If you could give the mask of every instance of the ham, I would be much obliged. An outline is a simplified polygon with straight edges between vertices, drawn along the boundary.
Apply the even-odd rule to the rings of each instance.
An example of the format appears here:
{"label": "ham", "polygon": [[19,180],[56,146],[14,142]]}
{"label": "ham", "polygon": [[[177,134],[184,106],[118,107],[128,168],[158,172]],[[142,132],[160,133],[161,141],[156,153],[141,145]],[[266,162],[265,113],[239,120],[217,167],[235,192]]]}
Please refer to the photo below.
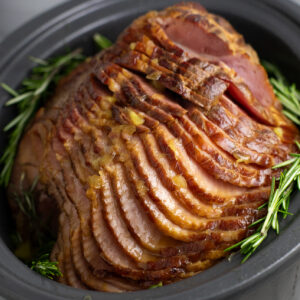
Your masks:
{"label": "ham", "polygon": [[258,209],[269,198],[271,178],[279,175],[280,170],[272,170],[272,166],[289,158],[289,153],[296,151],[293,141],[299,138],[298,130],[282,113],[281,105],[273,93],[271,86],[255,52],[225,19],[209,13],[199,4],[185,3],[172,6],[160,12],[150,12],[134,21],[120,36],[115,44],[82,64],[60,82],[54,95],[38,113],[26,131],[20,144],[8,192],[13,212],[23,235],[30,235],[24,228],[25,217],[13,201],[14,193],[20,193],[20,174],[25,174],[24,188],[29,187],[38,175],[39,180],[35,193],[35,201],[42,224],[58,236],[50,259],[57,262],[63,276],[58,281],[77,288],[119,293],[147,288],[159,282],[166,284],[191,276],[212,266],[227,255],[223,250],[251,234],[250,224],[264,216],[267,209]]}

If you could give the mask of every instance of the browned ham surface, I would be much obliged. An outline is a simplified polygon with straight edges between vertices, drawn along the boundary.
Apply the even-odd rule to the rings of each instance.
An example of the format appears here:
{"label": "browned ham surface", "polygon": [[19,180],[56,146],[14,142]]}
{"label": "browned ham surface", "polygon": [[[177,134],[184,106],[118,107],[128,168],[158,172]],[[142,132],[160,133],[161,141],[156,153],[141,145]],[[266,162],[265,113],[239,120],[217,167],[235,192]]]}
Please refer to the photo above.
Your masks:
{"label": "browned ham surface", "polygon": [[131,291],[146,288],[159,282],[170,283],[197,273],[209,267],[227,254],[223,250],[251,233],[248,226],[266,212],[257,208],[268,200],[271,179],[281,171],[270,169],[273,165],[289,158],[289,153],[296,151],[293,142],[299,137],[297,129],[282,114],[280,103],[275,97],[265,72],[255,52],[224,18],[210,14],[198,4],[185,3],[170,7],[160,12],[150,12],[133,22],[121,35],[114,45],[84,63],[61,81],[52,99],[38,113],[22,139],[9,188],[10,201],[19,228],[26,235],[25,220],[13,199],[16,192],[20,191],[20,176],[25,173],[24,186],[29,187],[38,175],[39,181],[35,192],[37,209],[41,226],[57,234],[57,240],[51,258],[58,262],[62,275],[60,282],[79,288],[113,292]]}

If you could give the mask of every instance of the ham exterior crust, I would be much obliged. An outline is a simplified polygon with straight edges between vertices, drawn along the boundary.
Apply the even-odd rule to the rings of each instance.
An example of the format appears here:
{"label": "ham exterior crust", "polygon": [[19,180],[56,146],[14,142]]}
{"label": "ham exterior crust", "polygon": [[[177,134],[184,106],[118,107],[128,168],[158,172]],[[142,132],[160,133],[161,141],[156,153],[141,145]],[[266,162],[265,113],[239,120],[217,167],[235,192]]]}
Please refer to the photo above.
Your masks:
{"label": "ham exterior crust", "polygon": [[[35,195],[41,226],[57,233],[57,240],[51,258],[58,262],[63,275],[59,281],[77,288],[114,292],[132,291],[145,288],[161,281],[165,284],[193,275],[211,266],[227,254],[222,250],[251,234],[248,225],[264,215],[266,211],[257,209],[268,199],[272,176],[277,176],[279,171],[272,170],[271,166],[289,158],[289,153],[296,151],[292,141],[299,138],[297,129],[282,114],[280,103],[274,96],[265,71],[260,65],[256,53],[231,26],[227,21],[220,17],[209,13],[202,7],[193,3],[181,3],[159,12],[150,12],[134,21],[121,35],[115,45],[82,64],[60,83],[52,99],[38,113],[22,139],[8,192],[12,209],[19,229],[27,222],[14,201],[14,196],[19,189],[21,174],[26,174],[23,184],[28,187],[38,175],[39,181]],[[30,234],[23,229],[23,235]]]}

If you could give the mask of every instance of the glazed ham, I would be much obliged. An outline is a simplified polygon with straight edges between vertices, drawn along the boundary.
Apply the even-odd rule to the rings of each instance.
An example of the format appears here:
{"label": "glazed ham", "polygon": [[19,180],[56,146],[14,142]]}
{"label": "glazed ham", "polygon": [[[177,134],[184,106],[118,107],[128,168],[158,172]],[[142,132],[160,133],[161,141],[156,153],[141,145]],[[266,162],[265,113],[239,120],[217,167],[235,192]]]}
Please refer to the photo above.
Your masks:
{"label": "glazed ham", "polygon": [[150,12],[136,20],[123,32],[114,45],[84,63],[61,81],[52,99],[37,114],[22,140],[9,189],[11,203],[19,229],[24,228],[25,220],[12,199],[19,190],[21,174],[25,174],[23,185],[29,187],[38,175],[39,181],[35,192],[37,209],[42,227],[58,234],[51,259],[58,262],[62,275],[60,282],[79,288],[113,292],[129,291],[146,288],[159,282],[167,284],[203,271],[228,254],[222,251],[252,233],[248,226],[266,212],[257,208],[268,200],[271,180],[280,171],[270,169],[273,165],[289,158],[289,153],[296,151],[292,142],[298,137],[298,131],[282,114],[280,103],[275,97],[265,72],[255,52],[232,27],[229,23],[219,16],[212,15],[196,3],[177,4],[160,12]]}

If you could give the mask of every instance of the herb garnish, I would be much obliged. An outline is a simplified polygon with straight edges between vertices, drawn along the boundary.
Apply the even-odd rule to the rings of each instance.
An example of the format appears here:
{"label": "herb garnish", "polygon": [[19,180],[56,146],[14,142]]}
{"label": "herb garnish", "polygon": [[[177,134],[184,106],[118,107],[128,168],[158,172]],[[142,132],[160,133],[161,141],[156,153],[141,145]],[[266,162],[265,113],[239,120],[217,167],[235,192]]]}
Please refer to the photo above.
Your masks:
{"label": "herb garnish", "polygon": [[164,285],[162,284],[164,283],[160,282],[157,284],[153,285],[149,287],[149,289],[153,289],[156,288],[161,287]]}
{"label": "herb garnish", "polygon": [[54,262],[50,261],[50,255],[51,254],[47,253],[42,255],[36,260],[33,260],[31,264],[31,269],[40,274],[50,279],[54,279],[59,277],[63,275],[62,274],[59,270],[58,266],[58,262]]}
{"label": "herb garnish", "polygon": [[31,261],[29,265],[30,268],[36,272],[50,279],[54,279],[63,276],[58,267],[58,262],[56,262],[50,261],[50,254],[52,250],[55,243],[55,241],[49,241],[45,242],[38,250],[36,256],[37,258]]}
{"label": "herb garnish", "polygon": [[98,33],[96,33],[95,35],[94,33],[93,39],[94,41],[100,49],[105,49],[111,46],[112,44],[112,42],[104,36]]}
{"label": "herb garnish", "polygon": [[[9,142],[4,153],[0,159],[0,163],[4,166],[0,175],[0,185],[7,186],[9,181],[19,142],[26,127],[37,110],[43,102],[49,95],[50,90],[54,90],[55,86],[60,79],[67,74],[85,59],[80,50],[80,48],[65,55],[54,58],[46,61],[36,58],[30,58],[39,65],[34,68],[30,77],[22,81],[22,86],[19,92],[17,92],[2,82],[1,87],[14,97],[5,104],[8,106],[18,104],[18,116],[5,126],[4,131],[14,130],[10,134]],[[37,176],[28,190],[23,189],[23,185],[25,174],[22,172],[20,180],[19,194],[15,195],[15,200],[20,210],[28,219],[30,228],[34,226],[36,232],[38,245],[45,243],[45,236],[43,236],[37,223],[37,217],[33,194],[39,179]],[[52,247],[29,263],[29,268],[50,279],[58,278],[62,275],[58,268],[58,263],[49,260]],[[26,262],[29,258],[28,253],[24,253],[32,250],[31,243],[28,239],[17,246],[15,253]]]}
{"label": "herb garnish", "polygon": [[18,115],[10,122],[5,126],[4,131],[8,131],[12,130],[9,137],[9,141],[5,151],[0,160],[0,162],[3,166],[0,176],[0,185],[7,186],[10,178],[17,150],[18,144],[26,127],[43,100],[45,100],[53,86],[58,82],[60,78],[64,76],[72,69],[85,59],[81,54],[81,50],[77,49],[65,55],[54,58],[47,61],[35,58],[30,58],[40,66],[33,68],[31,76],[27,79],[23,80],[21,89],[17,92],[4,83],[1,83],[1,87],[14,97],[5,103],[7,107],[16,104],[18,105]]}
{"label": "herb garnish", "polygon": [[[0,162],[3,166],[0,176],[0,186],[7,186],[11,175],[13,165],[17,150],[18,144],[26,127],[36,111],[42,103],[49,95],[51,89],[53,92],[55,86],[61,78],[67,74],[77,66],[77,65],[85,60],[85,56],[81,55],[81,49],[77,49],[63,56],[58,56],[47,61],[37,58],[31,57],[31,60],[39,65],[33,69],[30,77],[22,81],[22,87],[18,92],[13,89],[3,82],[0,86],[14,97],[6,102],[6,106],[18,104],[18,116],[5,126],[4,131],[14,130],[10,133],[8,145],[4,153],[0,158]],[[93,37],[95,44],[101,49],[109,48],[113,43],[108,39],[97,32]]]}
{"label": "herb garnish", "polygon": [[20,196],[19,194],[15,194],[15,200],[19,208],[23,213],[25,215],[31,220],[36,218],[36,211],[34,199],[33,194],[34,191],[38,182],[38,176],[35,178],[31,186],[28,190],[24,190],[23,184],[25,177],[25,173],[22,173],[20,179],[19,185]]}
{"label": "herb garnish", "polygon": [[299,89],[297,89],[295,84],[290,85],[286,79],[277,67],[269,62],[263,60],[262,64],[270,75],[270,81],[273,87],[274,92],[280,101],[284,108],[283,113],[292,121],[296,124],[300,126],[300,93]]}
{"label": "herb garnish", "polygon": [[[19,142],[25,129],[37,110],[49,96],[60,79],[65,76],[87,58],[81,54],[81,49],[77,49],[65,55],[58,56],[47,61],[37,58],[31,57],[30,59],[39,65],[33,69],[30,77],[22,81],[20,91],[16,91],[3,82],[0,85],[3,89],[13,96],[6,104],[6,106],[17,105],[19,115],[4,127],[4,131],[8,131],[13,130],[10,134],[8,145],[4,153],[0,159],[0,162],[3,166],[0,176],[0,186],[7,186],[9,181]],[[33,254],[24,253],[32,250],[30,240],[23,241],[19,233],[17,232],[13,234],[13,244],[19,257],[25,261],[31,269],[50,279],[54,279],[63,275],[58,268],[58,262],[54,262],[50,261],[50,254],[54,245],[54,241],[49,241],[49,235],[46,236],[41,234],[38,224],[36,224],[37,218],[33,193],[38,182],[38,177],[34,180],[29,190],[24,190],[23,185],[25,174],[21,174],[19,191],[21,195],[15,195],[15,199],[19,208],[28,219],[30,226],[34,226],[37,231],[37,241],[40,246],[35,259],[30,261]],[[99,34],[94,34],[94,40],[100,49],[104,49],[108,47],[112,44],[108,39]]]}
{"label": "herb garnish", "polygon": [[[271,191],[268,202],[258,208],[261,209],[267,206],[268,211],[266,216],[249,225],[252,227],[261,223],[262,223],[257,229],[255,233],[236,244],[226,249],[225,251],[229,251],[240,246],[240,252],[245,256],[241,263],[245,262],[258,247],[267,237],[268,232],[270,228],[274,229],[278,235],[279,233],[279,228],[278,215],[281,214],[284,218],[291,213],[288,212],[290,197],[293,190],[294,182],[297,181],[298,188],[300,191],[300,154],[291,154],[294,158],[277,165],[273,167],[273,169],[292,165],[289,169],[283,171],[280,176],[278,187],[275,189],[275,176],[272,180]],[[296,142],[296,143],[300,151],[300,144]]]}
{"label": "herb garnish", "polygon": [[[15,249],[14,253],[19,258],[33,270],[50,279],[61,277],[61,273],[58,268],[58,263],[50,261],[50,254],[53,248],[55,242],[51,238],[51,234],[46,234],[41,230],[38,217],[33,194],[38,182],[39,178],[37,175],[32,184],[28,190],[24,189],[23,183],[25,178],[25,173],[22,173],[20,179],[20,184],[19,188],[20,194],[15,194],[15,200],[20,210],[27,218],[30,231],[34,231],[35,234],[28,239],[24,241],[18,232],[14,233],[12,242],[14,243]],[[37,243],[38,247],[39,248],[33,247],[33,243]],[[36,258],[32,260],[33,257],[37,257]]]}
{"label": "herb garnish", "polygon": [[[289,168],[281,172],[277,188],[276,187],[276,180],[274,176],[272,179],[271,190],[268,202],[257,208],[260,209],[267,207],[267,215],[251,224],[249,227],[253,227],[260,224],[255,233],[225,250],[226,252],[240,247],[240,253],[246,256],[242,260],[243,264],[267,237],[268,232],[271,227],[279,235],[279,226],[278,215],[282,215],[285,218],[292,213],[288,212],[290,197],[294,187],[294,183],[297,182],[297,186],[300,191],[300,154],[296,153],[292,153],[289,155],[293,158],[274,166],[273,169],[285,167],[289,166]],[[295,84],[289,85],[287,81],[276,66],[268,62],[263,62],[263,65],[271,76],[270,81],[273,86],[274,92],[284,107],[283,113],[292,121],[300,126],[300,91],[296,88]],[[296,140],[295,142],[300,152],[300,143]]]}

